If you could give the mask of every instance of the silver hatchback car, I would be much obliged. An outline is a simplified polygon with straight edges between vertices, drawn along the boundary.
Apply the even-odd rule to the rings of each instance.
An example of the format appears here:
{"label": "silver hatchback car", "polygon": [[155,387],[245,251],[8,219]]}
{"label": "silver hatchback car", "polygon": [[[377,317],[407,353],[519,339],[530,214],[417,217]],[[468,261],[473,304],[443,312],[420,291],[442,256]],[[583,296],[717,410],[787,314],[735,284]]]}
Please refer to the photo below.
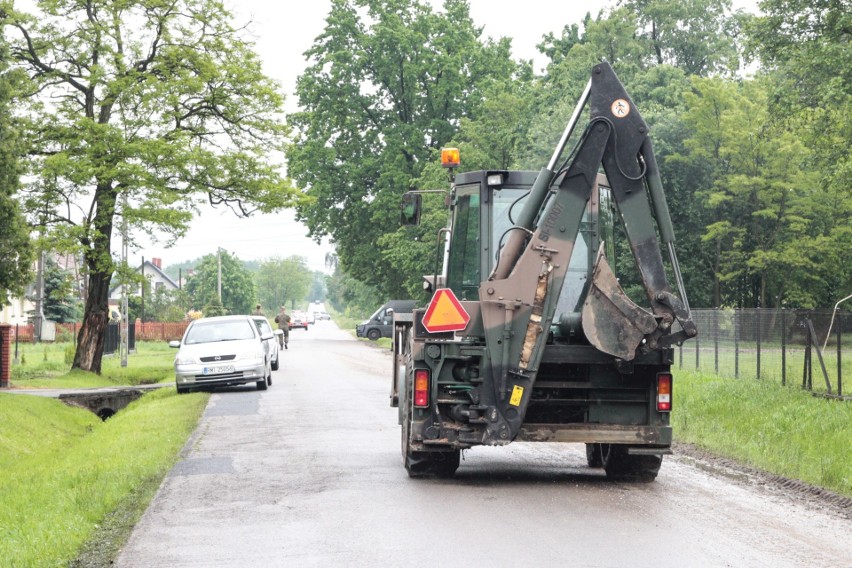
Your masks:
{"label": "silver hatchback car", "polygon": [[268,348],[269,340],[275,336],[265,337],[248,315],[201,318],[192,322],[188,327],[181,341],[173,341],[168,344],[178,350],[174,363],[177,393],[182,393],[204,388],[255,383],[259,390],[266,390],[271,383],[271,362],[273,357]]}

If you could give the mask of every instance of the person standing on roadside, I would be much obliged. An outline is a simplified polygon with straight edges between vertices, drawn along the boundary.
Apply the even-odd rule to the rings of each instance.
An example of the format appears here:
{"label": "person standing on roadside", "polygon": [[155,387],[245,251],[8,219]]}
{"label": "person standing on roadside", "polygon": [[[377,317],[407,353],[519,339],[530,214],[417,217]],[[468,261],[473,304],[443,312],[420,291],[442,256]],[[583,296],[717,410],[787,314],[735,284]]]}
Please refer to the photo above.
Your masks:
{"label": "person standing on roadside", "polygon": [[289,326],[291,319],[284,306],[282,305],[279,312],[275,317],[274,320],[278,325],[279,329],[283,331],[283,335],[279,335],[279,343],[284,349],[288,349],[289,335]]}
{"label": "person standing on roadside", "polygon": [[259,304],[256,304],[256,309],[253,313],[253,315],[258,315],[266,317],[262,310],[261,304],[257,303]]}

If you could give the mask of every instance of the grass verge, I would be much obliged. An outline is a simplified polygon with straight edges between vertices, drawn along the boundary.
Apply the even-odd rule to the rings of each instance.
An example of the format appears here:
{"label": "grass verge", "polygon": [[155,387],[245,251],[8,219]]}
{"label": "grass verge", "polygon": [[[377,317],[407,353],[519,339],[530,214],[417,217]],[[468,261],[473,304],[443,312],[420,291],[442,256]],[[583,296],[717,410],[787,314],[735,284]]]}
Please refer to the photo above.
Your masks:
{"label": "grass verge", "polygon": [[672,421],[676,439],[777,475],[800,480],[852,498],[852,406],[850,402],[821,398],[795,387],[785,388],[771,382],[752,380],[739,380],[691,371],[679,371],[675,379]]}
{"label": "grass verge", "polygon": [[179,452],[195,427],[209,396],[205,393],[177,396],[174,389],[164,388],[145,395],[104,423],[88,411],[68,407],[56,400],[31,396],[0,394],[0,411],[5,425],[0,432],[0,467],[4,473],[0,480],[0,556],[6,566],[55,566],[72,564],[83,546],[105,522],[113,527],[114,554],[136,522],[165,475],[176,461]]}
{"label": "grass verge", "polygon": [[137,342],[135,351],[128,356],[128,366],[122,368],[120,357],[112,355],[103,357],[101,375],[79,371],[70,371],[74,345],[70,343],[36,344],[19,345],[19,361],[12,364],[10,381],[13,388],[89,388],[119,386],[127,386],[174,381],[173,361],[176,350],[172,349],[164,342]]}

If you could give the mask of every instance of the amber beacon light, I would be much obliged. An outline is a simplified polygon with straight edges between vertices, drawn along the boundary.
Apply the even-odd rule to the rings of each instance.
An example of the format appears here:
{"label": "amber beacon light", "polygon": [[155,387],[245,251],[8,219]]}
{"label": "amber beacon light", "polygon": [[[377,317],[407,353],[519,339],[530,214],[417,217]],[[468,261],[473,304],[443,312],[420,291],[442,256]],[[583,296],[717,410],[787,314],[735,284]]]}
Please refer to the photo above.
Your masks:
{"label": "amber beacon light", "polygon": [[442,166],[445,168],[457,168],[460,164],[460,154],[458,148],[443,148],[441,151],[441,156]]}

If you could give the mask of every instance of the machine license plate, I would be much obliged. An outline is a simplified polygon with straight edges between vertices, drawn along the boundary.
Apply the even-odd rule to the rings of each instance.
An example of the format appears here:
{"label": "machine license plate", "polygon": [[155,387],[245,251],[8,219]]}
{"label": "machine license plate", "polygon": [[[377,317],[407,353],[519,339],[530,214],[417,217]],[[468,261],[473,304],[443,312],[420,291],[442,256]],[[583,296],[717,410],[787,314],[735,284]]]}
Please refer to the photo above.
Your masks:
{"label": "machine license plate", "polygon": [[203,375],[217,374],[226,373],[230,373],[234,372],[234,365],[219,365],[221,366],[204,367],[202,371]]}

